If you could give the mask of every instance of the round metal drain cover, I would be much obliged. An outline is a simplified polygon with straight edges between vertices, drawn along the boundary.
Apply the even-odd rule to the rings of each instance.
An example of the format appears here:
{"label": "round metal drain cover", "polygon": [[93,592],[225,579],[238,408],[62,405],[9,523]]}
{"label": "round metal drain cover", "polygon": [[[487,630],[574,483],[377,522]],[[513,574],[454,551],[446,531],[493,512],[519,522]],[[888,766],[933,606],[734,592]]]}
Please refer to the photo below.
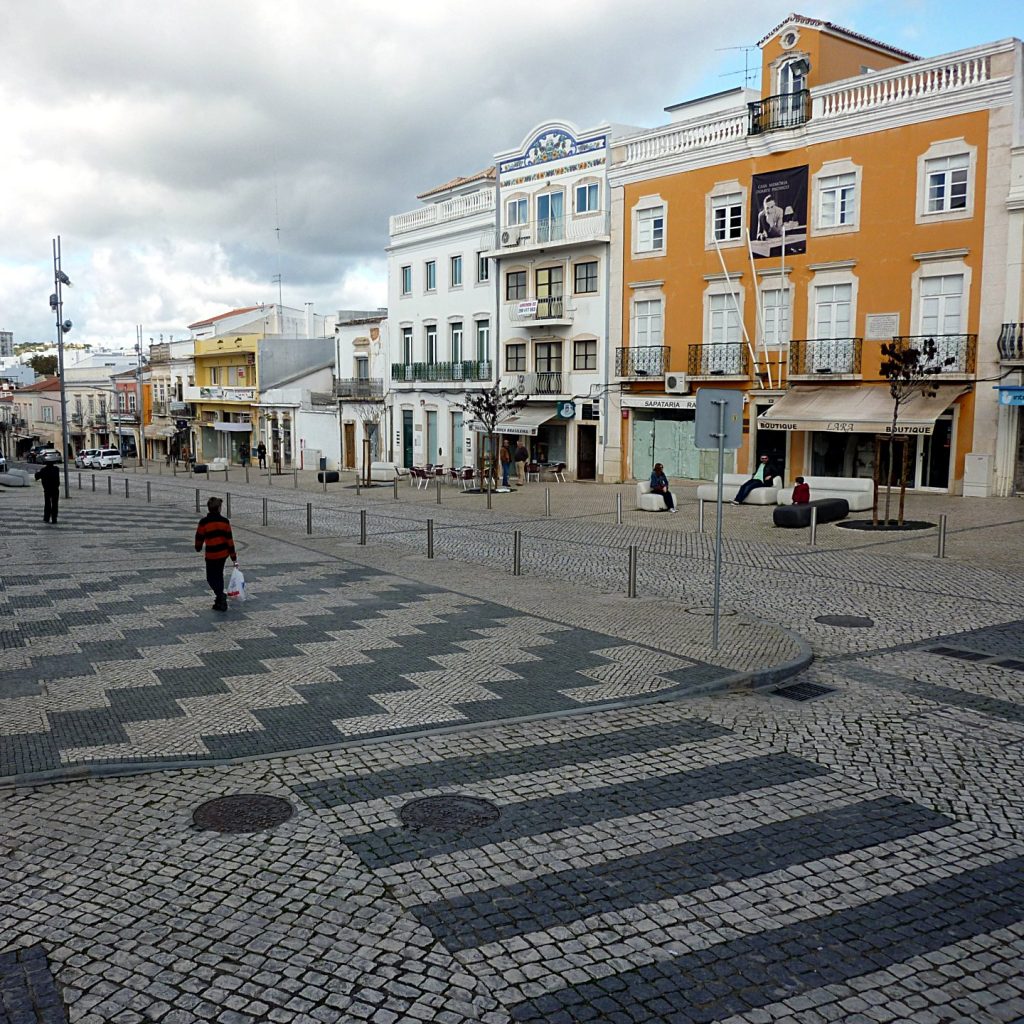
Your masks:
{"label": "round metal drain cover", "polygon": [[843,615],[822,615],[815,618],[816,622],[827,625],[845,628],[862,628],[874,626],[874,620],[868,617],[863,616]]}
{"label": "round metal drain cover", "polygon": [[[705,606],[694,606],[683,609],[688,613],[698,616],[709,617],[713,617],[714,611],[713,607]],[[736,609],[720,608],[720,617],[731,617],[737,615]]]}
{"label": "round metal drain cover", "polygon": [[193,823],[197,828],[224,833],[251,833],[274,828],[291,818],[295,810],[287,799],[262,794],[238,794],[211,800],[199,806],[193,813]]}
{"label": "round metal drain cover", "polygon": [[412,829],[428,829],[436,831],[461,833],[491,824],[500,817],[500,810],[496,805],[485,799],[462,795],[443,795],[416,799],[405,804],[400,811],[400,817],[404,825]]}

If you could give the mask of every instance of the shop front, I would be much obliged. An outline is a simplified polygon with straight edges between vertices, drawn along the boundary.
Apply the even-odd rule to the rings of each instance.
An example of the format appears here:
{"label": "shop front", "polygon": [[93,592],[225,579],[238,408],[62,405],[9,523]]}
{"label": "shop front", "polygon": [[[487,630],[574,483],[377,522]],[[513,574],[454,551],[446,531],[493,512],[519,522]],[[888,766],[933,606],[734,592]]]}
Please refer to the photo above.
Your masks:
{"label": "shop front", "polygon": [[[647,479],[656,463],[661,463],[668,478],[697,479],[711,479],[717,472],[717,452],[698,449],[695,444],[695,424],[696,398],[692,396],[635,396],[623,396],[621,403],[624,419],[628,413],[630,445],[630,470],[634,479]],[[733,472],[735,452],[726,452],[726,472]]]}

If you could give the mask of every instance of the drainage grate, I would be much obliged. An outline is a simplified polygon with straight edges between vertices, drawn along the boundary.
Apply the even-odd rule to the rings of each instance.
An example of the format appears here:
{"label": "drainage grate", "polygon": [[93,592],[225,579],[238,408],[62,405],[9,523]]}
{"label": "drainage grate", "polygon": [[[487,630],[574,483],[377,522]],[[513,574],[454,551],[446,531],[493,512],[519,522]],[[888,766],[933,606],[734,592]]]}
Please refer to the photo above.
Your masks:
{"label": "drainage grate", "polygon": [[414,830],[427,829],[434,831],[461,833],[491,824],[500,817],[500,810],[495,804],[482,798],[455,794],[420,798],[407,803],[400,809],[400,817],[404,825]]}
{"label": "drainage grate", "polygon": [[943,656],[971,662],[981,661],[990,658],[991,655],[979,652],[939,646],[941,647],[926,648],[926,652]]}
{"label": "drainage grate", "polygon": [[197,828],[224,833],[251,833],[273,828],[288,820],[295,812],[289,800],[262,794],[238,794],[215,799],[202,804],[194,811],[193,822]]}
{"label": "drainage grate", "polygon": [[874,620],[865,616],[843,615],[822,615],[815,618],[816,622],[827,625],[845,628],[862,628],[874,626]]}
{"label": "drainage grate", "polygon": [[809,683],[797,683],[771,691],[774,695],[798,702],[804,702],[834,692],[834,689],[817,684]]}

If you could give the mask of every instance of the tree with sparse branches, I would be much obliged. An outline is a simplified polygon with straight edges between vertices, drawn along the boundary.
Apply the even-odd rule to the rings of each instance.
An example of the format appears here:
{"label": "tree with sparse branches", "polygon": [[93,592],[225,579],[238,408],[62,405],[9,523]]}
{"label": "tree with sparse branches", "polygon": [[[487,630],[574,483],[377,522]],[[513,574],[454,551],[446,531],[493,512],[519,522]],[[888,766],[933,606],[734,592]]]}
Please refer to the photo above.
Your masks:
{"label": "tree with sparse branches", "polygon": [[[495,442],[499,426],[507,422],[519,412],[528,401],[529,396],[516,388],[502,387],[499,381],[489,388],[479,391],[468,391],[463,402],[456,406],[467,412],[487,438],[486,449],[490,454],[492,468],[497,464],[497,450]],[[479,471],[482,479],[484,475],[483,454],[481,451]],[[491,486],[491,475],[487,474],[487,487],[489,492]]]}
{"label": "tree with sparse branches", "polygon": [[354,410],[362,425],[362,468],[356,473],[362,477],[362,485],[369,487],[371,483],[371,465],[375,454],[372,448],[378,448],[383,434],[382,426],[386,407],[386,393],[379,396],[371,396],[351,398],[346,400],[345,404]]}
{"label": "tree with sparse branches", "polygon": [[[886,490],[884,524],[888,527],[889,521],[894,472],[894,447],[898,436],[906,446],[908,438],[898,434],[898,419],[901,405],[914,395],[933,397],[937,394],[936,376],[955,363],[955,357],[940,358],[937,344],[933,338],[926,338],[918,349],[896,341],[884,343],[881,348],[882,360],[880,370],[882,376],[888,383],[893,403],[892,419],[888,435],[885,484]],[[899,526],[903,526],[904,516],[903,512],[907,480],[906,459],[901,459],[900,480]],[[878,526],[877,505],[874,515],[874,525]],[[876,485],[880,480],[877,466],[875,472]]]}

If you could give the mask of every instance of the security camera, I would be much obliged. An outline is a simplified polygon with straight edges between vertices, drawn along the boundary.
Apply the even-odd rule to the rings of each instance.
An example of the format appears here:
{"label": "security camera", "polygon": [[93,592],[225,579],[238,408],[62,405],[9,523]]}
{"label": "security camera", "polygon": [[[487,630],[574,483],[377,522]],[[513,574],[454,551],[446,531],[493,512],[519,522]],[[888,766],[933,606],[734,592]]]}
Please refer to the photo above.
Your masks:
{"label": "security camera", "polygon": [[69,333],[73,325],[71,320],[65,320],[61,325],[61,330],[65,333]]}
{"label": "security camera", "polygon": [[56,310],[58,306],[58,297],[56,293],[52,293],[49,301],[51,310]]}
{"label": "security camera", "polygon": [[56,270],[56,279],[62,284],[66,286],[71,287],[72,283],[66,274],[61,270]]}

